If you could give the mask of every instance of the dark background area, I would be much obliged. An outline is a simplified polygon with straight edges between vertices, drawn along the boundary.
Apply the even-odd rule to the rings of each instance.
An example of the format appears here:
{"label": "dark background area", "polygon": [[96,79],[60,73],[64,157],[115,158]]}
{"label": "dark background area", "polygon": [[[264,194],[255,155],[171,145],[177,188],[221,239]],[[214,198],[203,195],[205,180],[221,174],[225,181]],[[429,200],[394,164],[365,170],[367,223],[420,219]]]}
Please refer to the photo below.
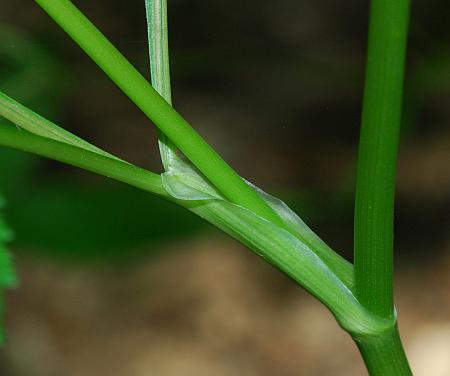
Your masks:
{"label": "dark background area", "polygon": [[[5,218],[15,233],[14,252],[22,286],[9,293],[8,323],[10,343],[3,351],[1,371],[8,375],[294,375],[363,375],[361,361],[347,336],[339,332],[330,315],[299,288],[250,253],[188,213],[141,192],[57,163],[0,149],[0,188],[6,199]],[[285,0],[258,2],[251,0],[239,3],[174,0],[169,3],[170,42],[174,106],[221,154],[244,177],[287,201],[329,244],[351,259],[354,179],[363,85],[368,11],[368,2],[302,1]],[[449,375],[450,365],[445,360],[450,350],[449,256],[450,200],[450,6],[446,0],[413,1],[397,187],[396,228],[397,307],[400,313],[400,325],[417,375]],[[154,171],[161,171],[154,127],[34,2],[3,0],[0,5],[0,90],[68,130],[129,161]],[[76,1],[79,6],[144,75],[149,75],[144,2],[101,1]]]}

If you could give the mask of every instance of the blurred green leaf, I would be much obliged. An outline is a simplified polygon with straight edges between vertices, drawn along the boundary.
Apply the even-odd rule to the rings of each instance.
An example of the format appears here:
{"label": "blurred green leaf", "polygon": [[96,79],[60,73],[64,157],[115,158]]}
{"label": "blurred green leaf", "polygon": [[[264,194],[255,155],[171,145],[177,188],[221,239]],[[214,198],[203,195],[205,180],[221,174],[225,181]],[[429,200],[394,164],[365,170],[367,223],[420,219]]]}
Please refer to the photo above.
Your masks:
{"label": "blurred green leaf", "polygon": [[[12,234],[8,227],[6,225],[0,212],[0,316],[0,344],[4,341],[5,336],[3,324],[4,302],[4,290],[7,288],[12,287],[17,284],[17,279],[14,271],[12,263],[12,259],[9,253],[6,248],[5,243],[11,240]],[[3,205],[3,200],[0,195],[0,210]]]}

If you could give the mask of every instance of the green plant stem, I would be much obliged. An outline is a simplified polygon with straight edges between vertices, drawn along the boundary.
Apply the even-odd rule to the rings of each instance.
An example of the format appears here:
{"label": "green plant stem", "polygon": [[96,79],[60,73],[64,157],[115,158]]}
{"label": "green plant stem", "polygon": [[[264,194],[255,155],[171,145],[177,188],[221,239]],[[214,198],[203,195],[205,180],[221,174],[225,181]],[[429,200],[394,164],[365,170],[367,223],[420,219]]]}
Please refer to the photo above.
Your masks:
{"label": "green plant stem", "polygon": [[58,141],[39,136],[4,125],[0,125],[0,146],[9,147],[43,156],[93,172],[150,192],[186,208],[221,229],[253,250],[259,255],[297,282],[319,299],[331,310],[342,327],[355,336],[374,337],[385,332],[394,325],[396,321],[380,319],[362,307],[352,293],[318,256],[295,237],[286,231],[246,209],[222,199],[200,201],[178,200],[168,194],[164,188],[160,176],[127,163]]}
{"label": "green plant stem", "polygon": [[[254,189],[248,186],[190,126],[151,86],[136,70],[71,2],[67,0],[35,0],[80,46],[128,96],[191,161],[227,199],[250,210],[275,224],[289,230],[283,221],[258,194]],[[350,289],[353,284],[353,268],[348,262],[335,252],[328,248],[321,247],[320,252],[322,258],[345,283]],[[311,248],[316,249],[313,243]]]}
{"label": "green plant stem", "polygon": [[95,146],[67,131],[29,109],[0,91],[0,115],[7,119],[21,128],[37,135],[76,146],[114,159],[120,159]]}
{"label": "green plant stem", "polygon": [[117,159],[109,157],[75,146],[44,137],[39,136],[4,125],[0,125],[0,145],[32,153],[87,170],[150,192],[170,200],[171,198],[162,186],[160,175],[148,171]]}
{"label": "green plant stem", "polygon": [[276,214],[260,197],[217,153],[151,86],[144,78],[105,37],[69,0],[35,0],[74,40],[116,84],[192,162],[224,196],[232,202],[247,208],[267,219],[284,227],[283,221]]}
{"label": "green plant stem", "polygon": [[[13,100],[0,92],[0,115],[2,115],[23,129],[27,130],[32,133],[83,149],[114,159],[118,160],[124,163],[128,163],[90,144],[37,114],[31,110]],[[318,237],[313,235],[305,228],[303,232],[298,230],[292,230],[292,234],[300,239],[312,249],[334,272],[350,290],[353,290],[353,266],[330,248]],[[24,147],[31,147],[28,143],[29,138],[21,137],[24,143]],[[45,150],[35,149],[42,155],[46,155]],[[0,146],[4,141],[6,146],[8,141],[0,139]],[[180,158],[176,155],[170,155],[170,158]],[[182,206],[188,207],[179,201],[178,203]],[[111,174],[106,170],[106,175]],[[17,142],[14,146],[18,147]],[[23,135],[24,131],[19,134]],[[53,156],[47,155],[51,158]]]}
{"label": "green plant stem", "polygon": [[[367,64],[357,174],[355,213],[354,265],[356,296],[364,307],[378,317],[396,320],[393,299],[393,222],[396,164],[401,117],[402,97],[409,11],[409,0],[372,0],[371,7]],[[395,326],[388,330],[377,335],[354,338],[360,350],[370,375],[389,376],[406,376],[412,374],[402,346],[397,327]]]}
{"label": "green plant stem", "polygon": [[[170,105],[172,96],[171,91],[168,37],[167,4],[167,0],[145,0],[148,28],[149,50],[151,71],[152,85]],[[298,237],[308,245],[333,271],[343,282],[349,289],[353,289],[353,272],[352,265],[335,252],[319,239],[311,240],[301,234],[297,231],[292,233]],[[175,158],[179,158],[176,154],[175,148],[163,134],[160,134],[159,140],[162,159],[166,170],[169,170]]]}
{"label": "green plant stem", "polygon": [[[151,81],[152,85],[161,96],[170,104],[172,104],[172,99],[170,73],[168,35],[167,4],[167,0],[145,0],[145,4],[148,29],[149,52],[151,73]],[[300,235],[297,231],[293,234],[299,237],[314,250],[317,255],[328,265],[332,268],[334,272],[346,285],[349,289],[353,289],[353,274],[352,265],[340,256],[319,239],[312,240]],[[160,131],[159,138],[160,150],[163,163],[166,170],[170,170],[174,163],[174,159],[178,158],[175,146]]]}
{"label": "green plant stem", "polygon": [[[168,38],[167,0],[145,0],[145,5],[147,22],[151,81],[153,88],[172,106],[172,100]],[[162,162],[165,170],[169,171],[173,163],[173,159],[177,157],[177,153],[175,145],[167,138],[165,134],[160,131],[158,133],[158,140]]]}
{"label": "green plant stem", "polygon": [[172,104],[171,84],[168,42],[167,0],[145,0],[145,4],[148,28],[149,52],[151,76],[151,83],[155,90],[170,104]]}
{"label": "green plant stem", "polygon": [[356,294],[361,304],[374,314],[388,319],[394,317],[393,294],[393,221],[396,163],[401,115],[404,69],[409,11],[409,0],[372,0],[369,33],[369,39],[364,98],[357,173],[356,198],[355,208],[354,257]]}
{"label": "green plant stem", "polygon": [[367,368],[371,376],[407,376],[412,375],[400,338],[397,326],[395,326],[381,335],[373,337],[374,336],[370,336],[354,339],[360,351]]}

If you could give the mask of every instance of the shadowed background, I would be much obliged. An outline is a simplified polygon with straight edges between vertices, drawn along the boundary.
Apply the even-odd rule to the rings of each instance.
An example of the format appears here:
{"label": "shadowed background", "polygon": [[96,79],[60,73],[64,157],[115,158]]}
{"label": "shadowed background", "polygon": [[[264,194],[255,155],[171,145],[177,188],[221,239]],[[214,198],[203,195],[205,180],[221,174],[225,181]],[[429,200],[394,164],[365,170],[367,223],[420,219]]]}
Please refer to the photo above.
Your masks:
{"label": "shadowed background", "polygon": [[[15,233],[13,249],[22,286],[8,293],[8,345],[2,350],[0,369],[6,375],[299,375],[364,375],[363,365],[349,337],[339,329],[328,312],[293,283],[245,249],[181,209],[146,194],[66,166],[0,148],[0,189],[6,199],[5,218]],[[174,0],[169,3],[171,54],[174,105],[241,175],[285,200],[334,248],[351,259],[352,241],[354,178],[364,71],[368,2],[299,1],[285,0],[241,3]],[[416,375],[449,375],[450,338],[449,272],[450,184],[450,37],[448,1],[413,1],[399,166],[396,215],[397,305],[400,327]],[[161,171],[154,127],[47,16],[32,2],[15,0],[0,3],[0,89],[61,126],[127,160],[154,171]],[[142,2],[80,1],[75,2],[144,75],[149,75],[144,7]]]}

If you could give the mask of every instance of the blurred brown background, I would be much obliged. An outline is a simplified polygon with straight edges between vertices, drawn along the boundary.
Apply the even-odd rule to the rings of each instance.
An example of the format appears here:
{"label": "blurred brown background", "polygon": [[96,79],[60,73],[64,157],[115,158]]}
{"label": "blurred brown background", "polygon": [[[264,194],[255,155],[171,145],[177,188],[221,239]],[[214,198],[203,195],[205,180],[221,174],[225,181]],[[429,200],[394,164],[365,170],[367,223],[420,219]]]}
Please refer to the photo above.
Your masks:
{"label": "blurred brown background", "polygon": [[[364,369],[353,342],[337,327],[330,314],[306,293],[240,245],[177,208],[136,191],[77,170],[12,151],[0,150],[0,188],[6,199],[5,217],[17,236],[13,248],[22,286],[8,293],[8,344],[0,354],[0,373],[10,376],[92,375],[365,375]],[[328,243],[351,259],[354,177],[364,71],[368,2],[302,1],[284,0],[259,2],[251,0],[239,3],[174,0],[169,3],[171,54],[174,105],[244,177],[287,201]],[[413,1],[398,179],[396,218],[396,294],[400,328],[416,375],[450,375],[450,215],[450,50],[449,3],[443,0]],[[161,170],[153,126],[33,2],[3,0],[0,4],[0,89],[63,127],[132,162],[155,171]],[[146,29],[143,1],[79,1],[75,2],[143,73],[148,75]]]}

